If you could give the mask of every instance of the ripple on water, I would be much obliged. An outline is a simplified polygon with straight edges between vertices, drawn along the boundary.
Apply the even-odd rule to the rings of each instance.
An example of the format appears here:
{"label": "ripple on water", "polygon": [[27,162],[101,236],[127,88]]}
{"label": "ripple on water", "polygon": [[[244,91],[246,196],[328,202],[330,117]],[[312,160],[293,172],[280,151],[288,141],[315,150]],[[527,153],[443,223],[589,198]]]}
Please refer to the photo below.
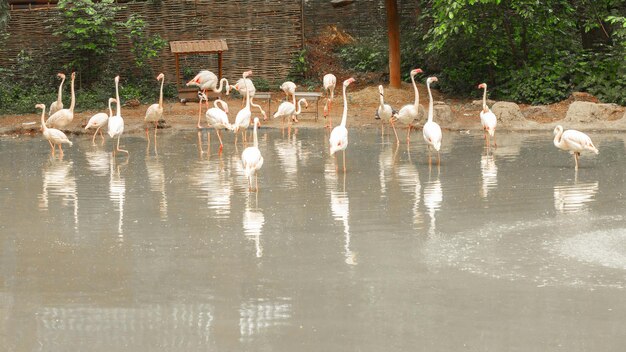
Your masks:
{"label": "ripple on water", "polygon": [[[597,265],[626,271],[626,232],[622,229],[581,233],[573,237],[565,237],[571,230],[555,232],[555,228],[575,229],[574,219],[558,223],[553,219],[531,221],[523,221],[512,223],[488,223],[482,227],[453,235],[431,234],[425,242],[423,249],[425,263],[432,268],[453,267],[465,272],[497,279],[530,281],[540,285],[561,286],[608,287],[621,288],[626,287],[626,280],[621,273],[604,275]],[[607,217],[599,220],[606,222],[619,219],[612,217]]]}
{"label": "ripple on water", "polygon": [[599,265],[610,268],[617,269],[626,270],[626,228],[619,228],[606,231],[597,231],[580,234],[562,241],[557,246],[558,253],[566,257],[576,259],[582,262]]}

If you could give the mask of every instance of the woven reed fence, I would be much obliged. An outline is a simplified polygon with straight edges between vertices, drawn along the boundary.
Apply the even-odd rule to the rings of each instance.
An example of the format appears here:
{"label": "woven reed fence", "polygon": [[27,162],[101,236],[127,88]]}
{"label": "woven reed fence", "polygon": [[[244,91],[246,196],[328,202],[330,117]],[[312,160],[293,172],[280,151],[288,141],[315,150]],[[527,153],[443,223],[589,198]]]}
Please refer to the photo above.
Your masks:
{"label": "woven reed fence", "polygon": [[[225,76],[230,79],[239,79],[244,70],[253,69],[255,76],[264,78],[271,82],[283,79],[289,73],[292,58],[301,48],[302,40],[301,3],[297,1],[247,0],[164,0],[157,4],[145,2],[120,4],[122,10],[118,12],[117,20],[124,21],[132,14],[141,15],[148,24],[146,31],[150,34],[159,34],[165,41],[207,39],[226,39],[229,49],[223,54]],[[28,10],[12,10],[8,27],[9,39],[0,50],[0,66],[6,68],[12,66],[20,50],[27,49],[34,57],[47,55],[59,39],[51,35],[52,30],[44,28],[44,22],[58,15],[58,10],[54,7]],[[169,45],[162,50],[159,59],[151,62],[155,71],[165,72],[172,82],[175,76],[174,55],[170,52]],[[203,68],[217,71],[217,65],[214,56],[201,56],[196,58],[190,57],[181,62],[181,68],[187,66],[195,72]],[[127,38],[121,32],[118,36],[117,55],[121,68],[132,68],[133,58]]]}
{"label": "woven reed fence", "polygon": [[[373,31],[385,28],[386,14],[383,0],[359,0],[348,6],[337,8],[332,7],[329,0],[165,0],[156,3],[146,2],[119,3],[122,9],[118,14],[117,21],[124,21],[132,14],[140,15],[148,22],[147,33],[159,35],[167,41],[207,39],[226,39],[229,49],[224,54],[224,75],[231,80],[238,79],[244,70],[253,69],[256,77],[262,77],[273,83],[283,80],[289,73],[294,56],[302,47],[303,37],[315,36],[328,25],[336,25],[354,35],[367,35]],[[44,24],[58,15],[58,11],[53,5],[49,8],[37,8],[30,10],[12,10],[8,28],[9,40],[0,49],[0,67],[7,68],[12,66],[19,52],[25,48],[35,57],[39,56],[45,62],[51,50],[59,41]],[[217,70],[216,55],[185,56],[181,61],[181,69],[187,68],[193,72],[203,69]],[[167,45],[162,51],[159,59],[150,62],[155,71],[164,72],[171,83],[175,76],[174,56]],[[133,68],[133,59],[128,41],[121,29],[118,36],[117,58],[121,70]],[[404,20],[415,20],[417,4],[416,0],[398,0],[400,16]],[[52,21],[52,26],[58,26],[58,22]],[[301,25],[304,18],[304,33]]]}

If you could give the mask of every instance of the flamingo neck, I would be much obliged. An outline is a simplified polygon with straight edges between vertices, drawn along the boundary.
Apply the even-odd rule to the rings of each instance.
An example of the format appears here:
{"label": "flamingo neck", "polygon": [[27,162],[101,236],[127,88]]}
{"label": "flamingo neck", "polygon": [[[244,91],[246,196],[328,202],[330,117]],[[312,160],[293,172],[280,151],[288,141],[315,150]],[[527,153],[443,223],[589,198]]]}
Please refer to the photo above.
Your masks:
{"label": "flamingo neck", "polygon": [[116,112],[116,116],[121,117],[121,107],[119,95],[119,90],[118,85],[119,85],[118,81],[114,82],[117,84],[115,85],[116,91],[116,107],[117,111]]}
{"label": "flamingo neck", "polygon": [[254,147],[258,148],[258,144],[257,129],[257,123],[254,123],[253,134],[253,143]]}
{"label": "flamingo neck", "polygon": [[249,111],[250,109],[250,94],[245,77],[244,78],[244,84],[246,88],[246,107]]}
{"label": "flamingo neck", "polygon": [[346,126],[347,121],[347,117],[348,105],[346,93],[347,85],[343,85],[343,113],[341,122],[341,126],[344,127]]}
{"label": "flamingo neck", "polygon": [[62,102],[62,89],[65,79],[65,77],[63,77],[59,87],[57,102],[59,104],[63,103]]}
{"label": "flamingo neck", "polygon": [[112,110],[111,102],[110,99],[108,103],[109,113],[109,118],[112,117],[112,113],[113,115]]}
{"label": "flamingo neck", "polygon": [[222,78],[219,82],[219,87],[215,90],[213,91],[217,93],[221,93],[221,92],[224,87],[224,82],[226,82],[226,88],[227,92],[229,90],[229,86],[228,82],[226,78]]}
{"label": "flamingo neck", "polygon": [[428,118],[428,122],[432,122],[434,113],[433,101],[432,94],[430,87],[430,82],[427,81],[427,86],[429,97],[429,103]]}
{"label": "flamingo neck", "polygon": [[562,138],[563,130],[559,129],[559,130],[555,136],[554,139],[554,144],[555,146],[560,148],[562,144]]}
{"label": "flamingo neck", "polygon": [[381,108],[384,108],[384,98],[383,93],[380,93],[379,91],[379,104]]}
{"label": "flamingo neck", "polygon": [[414,75],[411,75],[411,78],[414,90],[415,98],[414,102],[414,106],[417,110],[419,107],[419,93],[414,77]]}
{"label": "flamingo neck", "polygon": [[486,84],[484,88],[483,101],[483,111],[485,111],[487,107],[486,99],[487,91],[487,87]]}
{"label": "flamingo neck", "polygon": [[162,108],[163,106],[163,94],[164,78],[162,78],[161,81],[160,94],[159,103],[159,107]]}
{"label": "flamingo neck", "polygon": [[45,106],[42,111],[41,120],[41,122],[42,128],[44,132],[48,130],[48,128],[45,123],[44,116],[45,118]]}
{"label": "flamingo neck", "polygon": [[302,109],[301,110],[301,105],[303,101],[307,101],[303,98],[299,100],[297,104],[297,108],[295,112],[296,115],[299,115],[300,114]]}
{"label": "flamingo neck", "polygon": [[69,109],[73,114],[73,112],[75,105],[75,100],[74,83],[75,78],[72,78],[71,81],[71,101]]}

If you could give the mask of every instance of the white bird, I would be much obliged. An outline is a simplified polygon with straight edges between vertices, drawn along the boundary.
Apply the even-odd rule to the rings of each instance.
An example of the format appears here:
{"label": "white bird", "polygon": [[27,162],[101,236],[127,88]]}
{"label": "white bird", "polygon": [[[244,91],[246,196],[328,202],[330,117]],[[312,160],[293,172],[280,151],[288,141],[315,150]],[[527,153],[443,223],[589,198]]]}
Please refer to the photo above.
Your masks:
{"label": "white bird", "polygon": [[[220,99],[214,100],[214,107],[208,109],[205,116],[207,121],[208,125],[214,128],[220,142],[220,151],[223,147],[223,145],[219,129],[233,129],[228,119],[228,106],[226,102]],[[218,108],[221,104],[222,109]]]}
{"label": "white bird", "polygon": [[60,153],[60,157],[63,157],[63,153],[62,144],[66,143],[72,146],[72,143],[63,132],[57,129],[47,127],[44,120],[46,107],[45,104],[37,104],[36,108],[42,109],[41,122],[43,131],[43,135],[50,144],[52,150],[52,154],[54,157],[56,145],[59,145]]}
{"label": "white bird", "polygon": [[384,130],[384,122],[386,121],[390,123],[393,128],[395,136],[396,136],[397,144],[399,144],[399,139],[396,131],[393,117],[394,113],[396,113],[390,105],[384,103],[384,89],[382,85],[378,85],[379,95],[379,106],[376,113],[376,116],[381,119],[381,137]]}
{"label": "white bird", "polygon": [[297,87],[295,83],[290,81],[285,81],[287,82],[283,82],[280,86],[280,89],[284,92],[286,96],[285,101],[289,101],[289,95],[292,95],[294,100],[295,98],[295,92]]}
{"label": "white bird", "polygon": [[256,89],[251,79],[247,78],[248,76],[252,74],[252,71],[246,71],[242,73],[242,78],[238,80],[234,86],[230,86],[227,92],[227,96],[230,92],[230,89],[234,88],[245,98],[245,94],[249,93],[250,97],[250,103],[251,107],[254,107],[258,109],[262,115],[264,121],[267,120],[267,115],[260,105],[255,103],[253,99],[255,95]]}
{"label": "white bird", "polygon": [[[250,124],[251,118],[251,111],[250,94],[249,90],[246,90],[246,103],[245,107],[238,112],[236,116],[235,122],[233,125],[233,131],[237,134],[241,128],[243,135],[243,140],[246,141],[246,130]],[[244,76],[250,75],[253,71],[244,72]]]}
{"label": "white bird", "polygon": [[478,87],[478,89],[482,88],[484,89],[483,100],[483,107],[480,113],[481,122],[484,132],[487,145],[490,146],[490,141],[489,136],[493,137],[494,141],[494,147],[498,147],[497,146],[495,135],[495,130],[497,123],[497,119],[495,115],[489,108],[486,103],[487,89],[487,83],[481,83]]}
{"label": "white bird", "polygon": [[578,169],[578,159],[582,151],[589,151],[599,155],[598,149],[594,145],[589,136],[577,130],[569,130],[563,131],[563,127],[561,125],[557,125],[554,130],[555,137],[553,142],[556,147],[563,150],[568,151],[574,154],[575,162],[575,169]]}
{"label": "white bird", "polygon": [[111,116],[108,120],[108,133],[111,139],[117,137],[117,146],[114,152],[124,152],[128,155],[130,153],[126,150],[120,149],[119,144],[120,138],[124,130],[124,121],[121,115],[121,107],[119,95],[119,76],[115,76],[116,100],[116,116]]}
{"label": "white bird", "polygon": [[428,145],[429,153],[429,163],[430,161],[430,153],[431,147],[437,151],[438,165],[440,164],[440,155],[439,151],[441,146],[442,136],[442,132],[440,127],[437,123],[433,121],[433,100],[430,85],[432,82],[436,82],[438,81],[437,77],[429,77],[427,80],[427,88],[429,96],[428,120],[423,127],[423,135],[424,139]]}
{"label": "white bird", "polygon": [[64,82],[66,78],[65,74],[59,72],[56,76],[61,78],[62,80],[59,87],[57,100],[50,105],[49,114],[50,116],[54,114],[56,112],[62,109],[63,109],[62,94],[62,90]]}
{"label": "white bird", "polygon": [[348,105],[346,93],[346,90],[349,84],[353,83],[356,80],[353,78],[349,78],[343,82],[343,112],[342,119],[340,125],[336,126],[331,132],[329,140],[330,144],[330,156],[334,155],[338,151],[343,151],[343,169],[345,174],[346,169],[345,162],[345,150],[348,144],[348,132],[346,128]]}
{"label": "white bird", "polygon": [[255,176],[255,188],[258,192],[258,178],[257,171],[262,167],[263,163],[263,158],[259,149],[258,144],[257,129],[260,124],[259,118],[255,116],[254,120],[253,139],[253,146],[246,148],[243,152],[241,157],[244,170],[244,174],[248,179],[249,190],[252,190],[252,176]]}
{"label": "white bird", "polygon": [[295,100],[295,94],[294,97],[294,103],[285,101],[280,104],[278,109],[273,116],[275,118],[282,118],[282,124],[284,124],[285,120],[291,118],[294,122],[298,122],[297,116],[301,114],[302,108],[302,103],[304,103],[306,108],[308,108],[308,103],[305,98],[301,98],[297,103],[297,109],[295,104],[294,106]]}
{"label": "white bird", "polygon": [[336,85],[337,80],[335,75],[328,73],[323,78],[323,85],[324,93],[326,93],[326,101],[324,106],[323,113],[324,117],[329,117],[329,124],[325,127],[332,127],[332,117],[331,119],[330,114],[333,98],[334,100],[334,92]]}
{"label": "white bird", "polygon": [[111,103],[116,102],[116,98],[109,98],[108,102],[109,114],[103,113],[98,113],[92,116],[89,120],[85,128],[86,131],[90,128],[96,128],[95,132],[92,139],[92,144],[95,145],[95,138],[99,130],[102,139],[104,143],[104,139],[103,134],[101,128],[107,123],[108,119],[112,116],[112,112]]}
{"label": "white bird", "polygon": [[[218,83],[218,77],[212,72],[208,70],[201,70],[193,79],[186,83],[186,86],[196,86],[206,95],[207,90],[210,90],[216,93],[221,93],[224,87],[227,95],[230,89],[230,87],[227,78],[222,78]],[[200,120],[202,99],[199,100],[198,120]]]}
{"label": "white bird", "polygon": [[[157,81],[161,81],[159,102],[149,106],[146,112],[144,119],[145,122],[154,122],[155,128],[155,137],[156,135],[156,131],[158,122],[163,116],[163,94],[164,78],[164,74],[160,73],[157,77]],[[148,129],[146,126],[146,133],[148,136]]]}
{"label": "white bird", "polygon": [[75,98],[74,86],[75,76],[75,71],[71,75],[71,101],[69,109],[62,109],[51,115],[46,122],[46,126],[60,129],[66,127],[72,121],[74,116]]}
{"label": "white bird", "polygon": [[418,118],[419,114],[419,94],[417,86],[415,80],[415,75],[424,72],[418,68],[411,71],[410,74],[414,90],[415,97],[414,104],[409,104],[402,107],[396,116],[396,119],[407,126],[407,143],[411,142],[410,141],[410,137],[411,125],[414,119]]}

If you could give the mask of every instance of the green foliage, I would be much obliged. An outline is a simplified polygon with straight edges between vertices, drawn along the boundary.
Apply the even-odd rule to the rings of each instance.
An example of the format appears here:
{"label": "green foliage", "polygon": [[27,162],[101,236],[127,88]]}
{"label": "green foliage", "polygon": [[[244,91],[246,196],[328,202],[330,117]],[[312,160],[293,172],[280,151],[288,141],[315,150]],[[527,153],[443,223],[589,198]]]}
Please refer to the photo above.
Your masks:
{"label": "green foliage", "polygon": [[287,79],[297,82],[309,78],[307,74],[310,68],[310,64],[307,58],[307,49],[302,49],[304,50],[299,51],[292,60],[292,67]]}
{"label": "green foliage", "polygon": [[379,34],[375,34],[371,36],[360,38],[353,43],[339,48],[337,55],[342,60],[345,67],[353,69],[360,72],[366,72],[385,71],[388,64],[388,51],[386,38]]}
{"label": "green foliage", "polygon": [[158,56],[160,50],[164,48],[168,43],[158,35],[149,36],[146,32],[146,23],[141,16],[133,14],[128,19],[123,25],[128,31],[127,37],[130,41],[132,45],[131,50],[134,56],[136,67],[144,70],[148,74],[153,73],[146,64],[149,60]]}
{"label": "green foliage", "polygon": [[70,59],[65,66],[66,71],[75,70],[80,72],[87,81],[92,81],[107,61],[117,45],[115,16],[120,7],[115,4],[115,0],[103,0],[96,2],[89,0],[59,0],[58,4],[60,25],[54,30],[53,35],[61,38],[60,49],[66,53]]}
{"label": "green foliage", "polygon": [[254,77],[251,79],[257,91],[263,92],[270,91],[270,84],[268,80],[264,78],[260,77]]}

